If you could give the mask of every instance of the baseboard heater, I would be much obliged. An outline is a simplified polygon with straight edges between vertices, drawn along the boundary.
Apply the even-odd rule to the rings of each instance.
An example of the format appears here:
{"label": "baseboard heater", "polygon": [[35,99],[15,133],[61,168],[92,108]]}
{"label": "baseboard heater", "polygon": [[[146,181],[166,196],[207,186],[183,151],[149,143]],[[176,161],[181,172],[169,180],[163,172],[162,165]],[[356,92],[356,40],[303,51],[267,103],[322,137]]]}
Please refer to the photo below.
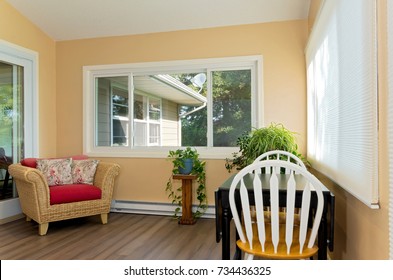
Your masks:
{"label": "baseboard heater", "polygon": [[[142,214],[149,215],[159,215],[172,216],[174,213],[176,207],[169,203],[144,202],[138,201],[113,200],[111,206],[111,212],[124,213]],[[205,218],[215,218],[215,206],[208,206],[208,208],[202,217]],[[193,212],[195,212],[197,208],[197,205],[193,205]]]}

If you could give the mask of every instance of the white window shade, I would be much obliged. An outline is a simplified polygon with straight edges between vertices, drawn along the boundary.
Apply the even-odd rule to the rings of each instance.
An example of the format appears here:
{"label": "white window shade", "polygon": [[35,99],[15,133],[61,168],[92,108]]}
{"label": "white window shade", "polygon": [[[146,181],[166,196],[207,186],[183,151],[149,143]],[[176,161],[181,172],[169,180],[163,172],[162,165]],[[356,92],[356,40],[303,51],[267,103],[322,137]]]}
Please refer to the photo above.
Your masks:
{"label": "white window shade", "polygon": [[376,2],[371,0],[330,0],[324,2],[320,13],[312,32],[306,51],[308,98],[308,157],[314,168],[323,173],[360,200],[372,208],[378,208],[378,139],[377,98],[377,61],[376,28]]}

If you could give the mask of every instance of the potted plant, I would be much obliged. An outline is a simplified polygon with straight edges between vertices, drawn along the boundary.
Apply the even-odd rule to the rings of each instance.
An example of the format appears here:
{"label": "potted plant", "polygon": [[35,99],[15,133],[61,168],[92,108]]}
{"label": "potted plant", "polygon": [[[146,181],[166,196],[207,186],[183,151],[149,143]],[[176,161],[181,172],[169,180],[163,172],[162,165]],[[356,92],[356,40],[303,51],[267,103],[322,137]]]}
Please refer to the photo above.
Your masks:
{"label": "potted plant", "polygon": [[197,176],[196,181],[198,185],[196,189],[196,197],[199,202],[197,209],[193,214],[193,218],[199,218],[204,214],[208,207],[207,202],[206,189],[205,182],[206,178],[205,169],[205,161],[200,160],[197,150],[190,147],[186,147],[185,149],[178,149],[173,151],[169,151],[168,158],[172,161],[173,165],[172,173],[167,182],[165,191],[168,195],[168,198],[171,199],[172,204],[177,205],[175,210],[174,217],[177,218],[182,206],[182,188],[181,186],[175,189],[173,187],[173,181],[172,176],[175,174],[191,174]]}
{"label": "potted plant", "polygon": [[193,168],[194,162],[198,163],[198,158],[199,156],[196,150],[191,148],[192,147],[186,147],[186,149],[178,149],[173,151],[169,151],[168,158],[170,158],[171,159],[173,164],[173,168],[178,170],[173,170],[174,174],[189,174],[192,172]]}
{"label": "potted plant", "polygon": [[239,147],[239,152],[233,153],[233,157],[231,159],[227,158],[225,165],[226,168],[230,173],[234,167],[239,170],[250,164],[260,155],[266,152],[274,150],[283,150],[292,153],[304,161],[308,166],[309,164],[306,160],[298,151],[298,147],[296,140],[295,133],[287,129],[281,124],[273,123],[266,127],[255,129],[248,133],[245,133],[238,138],[237,143]]}

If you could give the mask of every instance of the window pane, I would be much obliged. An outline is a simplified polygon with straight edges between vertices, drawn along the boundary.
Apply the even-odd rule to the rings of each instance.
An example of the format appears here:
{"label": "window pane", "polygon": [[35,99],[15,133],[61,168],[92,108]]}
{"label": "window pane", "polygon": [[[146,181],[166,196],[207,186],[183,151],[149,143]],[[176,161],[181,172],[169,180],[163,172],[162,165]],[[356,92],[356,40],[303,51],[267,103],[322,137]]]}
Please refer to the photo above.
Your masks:
{"label": "window pane", "polygon": [[149,119],[152,120],[156,120],[156,121],[160,120],[161,116],[161,106],[160,99],[154,98],[149,98]]}
{"label": "window pane", "polygon": [[[114,89],[112,97],[113,107],[113,116],[115,117],[119,117],[119,116],[128,118],[128,96],[124,96],[125,94],[129,94],[127,93],[123,93],[120,91]],[[117,91],[117,95],[115,92]]]}
{"label": "window pane", "polygon": [[192,112],[196,107],[186,106],[181,107],[181,112],[187,113],[191,114],[184,116],[181,120],[182,135],[182,139],[181,146],[207,146],[207,107],[197,111]]}
{"label": "window pane", "polygon": [[191,73],[183,73],[172,75],[175,78],[188,89],[183,91],[183,96],[179,96],[178,100],[176,101],[177,105],[178,116],[177,118],[180,125],[178,128],[178,134],[180,136],[177,142],[177,146],[207,146],[207,109],[206,111],[207,99],[206,73],[202,72]]}
{"label": "window pane", "polygon": [[251,130],[251,70],[235,70],[231,71],[217,71],[213,72],[213,79],[212,83],[213,87],[213,144],[216,147],[232,147],[236,146],[237,138],[244,133]]}
{"label": "window pane", "polygon": [[19,162],[24,156],[24,137],[24,78],[24,67],[6,63],[0,61],[0,186],[2,186],[2,192],[0,195],[0,199],[5,199],[7,198],[18,197],[12,186],[12,181],[6,171],[11,163]]}
{"label": "window pane", "polygon": [[135,121],[134,130],[135,128],[134,139],[134,146],[147,146],[147,124],[143,122]]}
{"label": "window pane", "polygon": [[146,104],[147,102],[146,97],[141,95],[135,94],[134,97],[134,118],[138,120],[146,120]]}
{"label": "window pane", "polygon": [[[203,86],[203,82],[198,84],[193,78],[199,73],[181,73],[175,74],[162,73],[158,74],[135,76],[133,82],[135,90],[134,105],[134,116],[135,120],[145,120],[150,130],[135,131],[135,138],[142,139],[149,139],[148,143],[140,141],[134,141],[140,145],[147,145],[176,146],[185,145],[181,138],[183,135],[194,142],[188,145],[195,145],[195,137],[190,130],[184,130],[185,127],[197,127],[200,123],[197,112],[194,113],[195,108],[201,107],[206,101],[205,92],[201,93],[199,85]],[[206,110],[204,120],[202,125],[206,127]],[[206,145],[206,132],[203,134],[204,140],[204,145]],[[142,136],[138,133],[149,133]],[[188,112],[187,117],[182,114]]]}
{"label": "window pane", "polygon": [[161,99],[145,95],[135,94],[134,101],[134,118],[135,126],[134,137],[134,146],[149,146],[153,145],[156,146],[160,144],[161,108]]}
{"label": "window pane", "polygon": [[149,144],[152,145],[159,145],[160,135],[160,125],[158,124],[150,124],[149,127]]}
{"label": "window pane", "polygon": [[96,78],[96,98],[97,102],[96,111],[96,146],[129,146],[128,136],[129,134],[129,110],[128,105],[129,101],[128,92],[128,77],[120,76],[116,77],[102,77]]}
{"label": "window pane", "polygon": [[128,146],[128,136],[127,138],[128,132],[128,121],[121,120],[117,119],[114,119],[113,122],[113,146]]}
{"label": "window pane", "polygon": [[[246,131],[251,131],[251,69],[245,70],[227,70],[210,72],[211,87],[208,91],[206,72],[163,73],[133,76],[133,91],[129,92],[128,87],[128,76],[100,77],[96,78],[96,146],[156,146],[196,146],[235,147],[238,137]],[[129,105],[130,98],[133,98],[133,117],[131,121]],[[133,142],[129,141],[129,135],[133,136]],[[208,119],[209,114],[213,117]]]}

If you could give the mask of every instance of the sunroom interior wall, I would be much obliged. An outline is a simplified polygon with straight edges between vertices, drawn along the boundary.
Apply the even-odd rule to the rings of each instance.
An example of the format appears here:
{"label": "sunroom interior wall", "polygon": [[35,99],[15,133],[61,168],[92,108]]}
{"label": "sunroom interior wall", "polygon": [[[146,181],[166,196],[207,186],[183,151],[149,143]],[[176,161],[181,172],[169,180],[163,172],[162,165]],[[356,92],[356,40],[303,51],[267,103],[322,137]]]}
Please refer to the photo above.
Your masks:
{"label": "sunroom interior wall", "polygon": [[[293,21],[228,27],[137,35],[57,42],[57,114],[59,127],[57,144],[59,156],[83,153],[83,73],[83,66],[146,62],[152,62],[214,58],[259,55],[263,56],[263,73],[264,109],[264,118],[266,125],[271,122],[282,123],[291,130],[297,132],[300,150],[305,152],[306,126],[306,87],[304,55],[308,29],[306,20]],[[101,160],[119,162],[122,168],[114,194],[114,199],[137,201],[168,202],[164,189],[172,168],[171,163],[165,158],[154,159],[140,158],[102,158]],[[214,205],[214,191],[230,174],[225,170],[225,159],[207,160],[207,187],[209,204]]]}

